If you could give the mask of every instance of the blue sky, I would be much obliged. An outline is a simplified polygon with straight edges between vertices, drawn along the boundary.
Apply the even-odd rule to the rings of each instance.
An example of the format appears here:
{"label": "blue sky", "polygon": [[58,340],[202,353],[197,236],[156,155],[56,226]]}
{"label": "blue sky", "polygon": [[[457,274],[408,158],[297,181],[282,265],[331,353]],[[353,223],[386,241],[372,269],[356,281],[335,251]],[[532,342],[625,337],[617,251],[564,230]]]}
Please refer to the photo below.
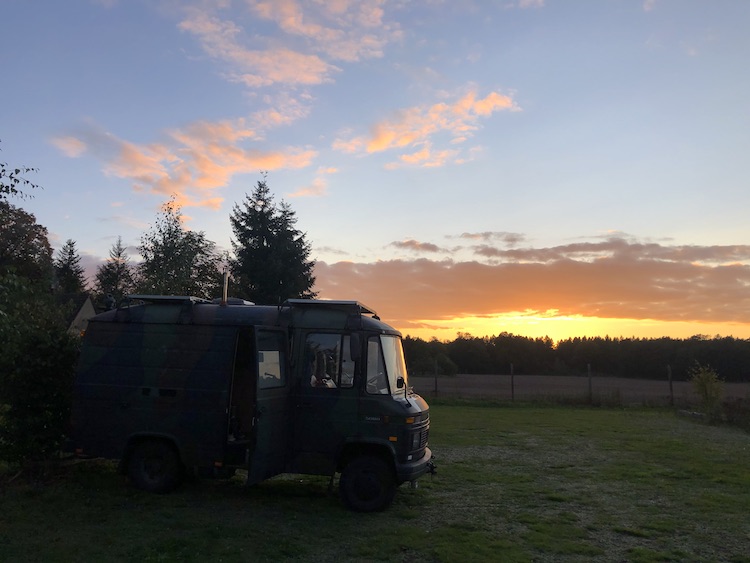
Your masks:
{"label": "blue sky", "polygon": [[589,0],[427,1],[99,0],[38,1],[4,0],[0,58],[6,80],[0,96],[0,161],[40,168],[32,179],[45,187],[30,200],[16,201],[49,229],[53,247],[73,238],[92,274],[120,235],[136,261],[139,240],[169,196],[175,195],[191,229],[202,230],[222,248],[230,248],[229,215],[265,172],[275,197],[290,202],[313,248],[320,297],[362,300],[408,334],[452,338],[458,331],[479,334],[513,333],[556,338],[600,334],[649,337],[718,334],[750,338],[750,231],[746,217],[750,201],[750,75],[748,71],[750,3],[739,0]]}

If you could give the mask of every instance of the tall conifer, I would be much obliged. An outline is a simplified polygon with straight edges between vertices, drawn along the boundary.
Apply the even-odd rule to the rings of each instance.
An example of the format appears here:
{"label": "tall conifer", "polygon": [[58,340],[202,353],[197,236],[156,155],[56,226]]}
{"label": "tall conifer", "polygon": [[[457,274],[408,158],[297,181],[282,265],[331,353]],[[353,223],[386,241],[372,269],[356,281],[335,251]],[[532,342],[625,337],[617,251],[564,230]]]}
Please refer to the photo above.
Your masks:
{"label": "tall conifer", "polygon": [[253,192],[240,204],[235,205],[230,219],[234,237],[232,244],[235,256],[231,266],[234,282],[233,294],[260,304],[276,304],[290,298],[313,298],[316,294],[312,290],[315,279],[312,274],[314,261],[310,260],[311,246],[305,238],[305,234],[296,229],[296,215],[289,204],[282,201],[277,207],[264,177],[256,186]]}

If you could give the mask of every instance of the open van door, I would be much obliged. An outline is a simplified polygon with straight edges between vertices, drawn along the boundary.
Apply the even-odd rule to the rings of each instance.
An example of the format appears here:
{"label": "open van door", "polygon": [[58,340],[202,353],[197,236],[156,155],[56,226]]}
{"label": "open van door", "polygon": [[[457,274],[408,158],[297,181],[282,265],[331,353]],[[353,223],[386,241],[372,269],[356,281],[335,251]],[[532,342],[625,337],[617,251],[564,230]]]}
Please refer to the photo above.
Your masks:
{"label": "open van door", "polygon": [[290,380],[288,372],[286,348],[286,336],[284,331],[272,328],[255,328],[255,343],[257,372],[254,424],[254,447],[251,453],[248,471],[248,484],[252,484],[280,473],[284,472],[287,450],[288,424],[291,417],[289,410],[289,390]]}

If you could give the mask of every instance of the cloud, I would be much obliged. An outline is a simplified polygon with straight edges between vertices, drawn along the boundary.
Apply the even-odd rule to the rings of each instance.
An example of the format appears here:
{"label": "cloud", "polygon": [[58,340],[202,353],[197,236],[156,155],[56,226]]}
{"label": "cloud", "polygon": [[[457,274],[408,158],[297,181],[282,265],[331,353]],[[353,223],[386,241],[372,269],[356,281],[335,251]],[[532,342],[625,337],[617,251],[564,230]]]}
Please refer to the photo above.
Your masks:
{"label": "cloud", "polygon": [[230,81],[243,84],[250,89],[279,85],[289,86],[316,85],[332,81],[333,74],[341,70],[330,61],[353,62],[369,58],[382,57],[385,45],[402,37],[398,24],[385,22],[381,0],[364,0],[360,2],[329,2],[286,0],[247,0],[246,5],[251,11],[254,23],[259,20],[268,21],[276,25],[279,33],[265,35],[261,33],[247,33],[237,22],[219,18],[216,10],[208,10],[206,6],[187,8],[185,17],[178,25],[179,29],[196,37],[205,54],[224,65],[224,76]]}
{"label": "cloud", "polygon": [[[245,0],[244,5],[249,11],[249,17],[234,9],[230,20],[223,16],[223,11],[230,7],[228,2],[204,2],[183,9],[178,29],[196,38],[203,53],[219,65],[220,75],[229,82],[239,84],[254,92],[264,88],[268,93],[261,98],[268,108],[254,112],[252,118],[257,128],[264,130],[285,125],[309,116],[311,95],[304,88],[332,82],[341,68],[334,63],[338,61],[352,62],[383,56],[386,45],[402,37],[398,23],[385,21],[382,0],[320,2],[316,0]],[[253,31],[246,31],[241,24],[247,20]]]}
{"label": "cloud", "polygon": [[[379,261],[372,263],[316,263],[317,290],[323,298],[358,299],[377,305],[379,313],[399,326],[409,323],[438,322],[459,317],[494,315],[524,311],[534,314],[555,311],[558,316],[579,315],[604,318],[730,323],[747,323],[750,315],[750,246],[668,246],[652,243],[633,243],[618,238],[597,243],[574,244],[550,248],[499,251],[505,260],[496,263],[427,259]],[[420,246],[416,243],[405,241],[404,245]]]}
{"label": "cloud", "polygon": [[57,137],[50,140],[52,144],[67,156],[71,158],[76,158],[81,156],[87,149],[86,144],[79,139],[69,136],[65,137]]}
{"label": "cloud", "polygon": [[401,249],[432,253],[441,252],[446,250],[432,243],[424,243],[411,239],[403,241],[393,241],[389,246]]}
{"label": "cloud", "polygon": [[299,197],[321,197],[327,195],[328,180],[325,176],[338,173],[338,169],[334,167],[319,167],[316,172],[316,176],[310,185],[301,188],[290,194],[288,196],[292,198]]}
{"label": "cloud", "polygon": [[298,120],[303,119],[309,116],[311,109],[308,102],[309,96],[302,96],[302,99],[290,95],[282,92],[273,96],[264,96],[263,101],[267,104],[267,108],[253,113],[251,117],[255,127],[259,130],[267,130],[282,126],[289,125]]}
{"label": "cloud", "polygon": [[526,240],[525,235],[519,233],[490,231],[484,231],[486,232],[474,233],[463,232],[458,238],[474,241],[475,240],[489,241],[496,240],[502,242],[510,246],[515,246]]}
{"label": "cloud", "polygon": [[385,168],[390,170],[405,166],[412,166],[416,165],[426,168],[441,167],[452,161],[456,162],[460,151],[458,150],[448,150],[432,151],[432,143],[426,142],[421,149],[413,153],[400,155],[397,161],[386,164]]}
{"label": "cloud", "polygon": [[276,149],[262,149],[244,146],[248,142],[258,141],[257,133],[243,119],[214,122],[201,121],[165,132],[165,139],[160,143],[138,144],[119,139],[92,125],[78,132],[76,139],[84,145],[91,147],[93,155],[102,161],[105,175],[130,180],[135,191],[153,193],[165,197],[175,194],[179,206],[198,206],[218,208],[224,199],[215,192],[227,185],[235,175],[251,173],[261,170],[297,169],[309,166],[317,155],[316,151],[303,147],[287,147]]}
{"label": "cloud", "polygon": [[277,24],[280,30],[290,36],[305,39],[310,50],[320,53],[333,60],[352,62],[368,58],[382,57],[384,48],[387,44],[400,38],[401,34],[398,24],[384,22],[383,0],[323,2],[288,0],[249,0],[248,4],[257,16]]}
{"label": "cloud", "polygon": [[478,98],[476,89],[472,87],[468,92],[451,102],[442,102],[427,106],[417,106],[401,110],[392,117],[372,125],[370,135],[362,135],[347,139],[339,138],[334,141],[333,148],[340,151],[350,153],[376,153],[389,150],[402,150],[414,147],[418,150],[399,155],[399,161],[390,167],[407,164],[423,166],[440,166],[457,156],[458,150],[432,150],[433,142],[440,135],[447,135],[449,143],[461,143],[470,137],[479,127],[479,121],[498,111],[516,111],[520,109],[511,97],[493,91],[483,98]]}
{"label": "cloud", "polygon": [[251,88],[256,88],[280,83],[290,85],[308,85],[319,84],[330,80],[330,74],[337,69],[317,56],[302,53],[286,47],[277,47],[262,49],[250,49],[239,44],[244,31],[235,23],[192,9],[187,17],[178,26],[181,30],[191,33],[198,38],[205,54],[228,65],[226,75],[229,80],[242,83]]}
{"label": "cloud", "polygon": [[523,9],[534,8],[542,8],[545,4],[545,0],[519,0],[519,8]]}
{"label": "cloud", "polygon": [[316,177],[310,185],[301,188],[289,194],[288,197],[292,198],[303,197],[320,197],[327,194],[327,183],[325,179],[321,177]]}
{"label": "cloud", "polygon": [[656,4],[656,0],[644,0],[643,5],[643,10],[647,12],[651,11],[655,8]]}

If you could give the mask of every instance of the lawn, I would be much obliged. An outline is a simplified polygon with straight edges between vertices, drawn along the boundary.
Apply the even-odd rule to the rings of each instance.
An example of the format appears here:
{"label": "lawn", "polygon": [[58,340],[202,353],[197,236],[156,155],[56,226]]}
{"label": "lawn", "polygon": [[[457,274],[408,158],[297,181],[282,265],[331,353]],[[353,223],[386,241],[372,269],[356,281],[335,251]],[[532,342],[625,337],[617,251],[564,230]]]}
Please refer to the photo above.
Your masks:
{"label": "lawn", "polygon": [[251,561],[274,560],[325,561],[750,561],[750,434],[730,427],[709,426],[666,410],[460,405],[433,404],[431,446],[437,458],[439,475],[422,479],[418,490],[402,487],[388,512],[364,515],[347,512],[328,488],[327,478],[286,475],[247,489],[240,480],[192,482],[169,496],[150,495],[134,489],[105,462],[88,462],[69,465],[48,482],[33,484],[17,479],[0,489],[0,561],[140,560],[145,561]]}

